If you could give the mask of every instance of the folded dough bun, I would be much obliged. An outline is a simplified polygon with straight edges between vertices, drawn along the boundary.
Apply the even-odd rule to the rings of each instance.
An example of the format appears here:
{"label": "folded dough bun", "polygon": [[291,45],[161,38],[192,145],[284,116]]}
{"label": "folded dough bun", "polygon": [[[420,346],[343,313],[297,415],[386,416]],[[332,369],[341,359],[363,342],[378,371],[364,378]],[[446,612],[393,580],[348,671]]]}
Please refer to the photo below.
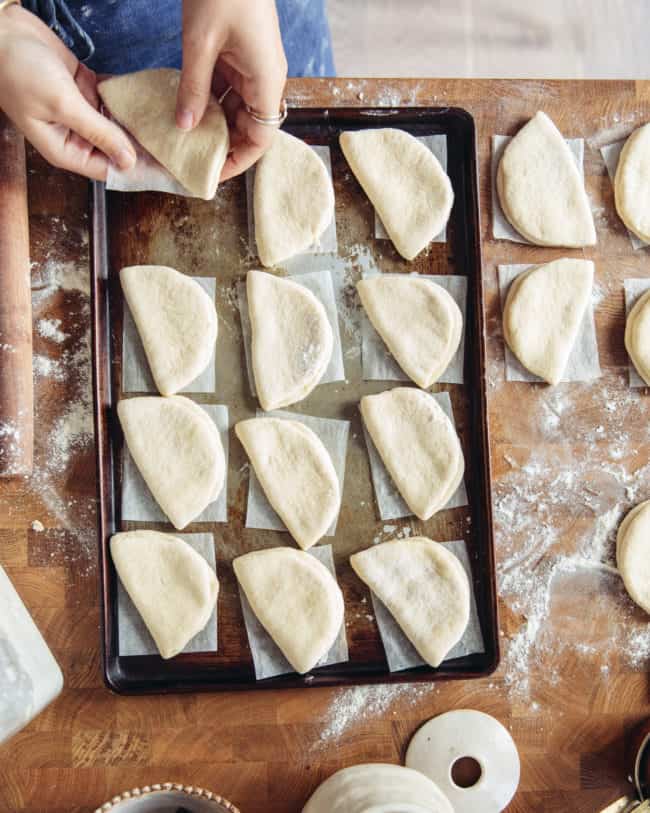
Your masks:
{"label": "folded dough bun", "polygon": [[142,618],[163,658],[168,659],[182,651],[191,639],[205,627],[216,604],[219,586],[215,573],[203,557],[182,539],[171,535],[149,530],[119,532],[110,539],[111,555],[122,584]]}
{"label": "folded dough bun", "polygon": [[251,552],[235,559],[233,565],[236,576],[256,617],[296,671],[303,674],[312,669],[331,648],[342,626],[344,617],[344,604],[342,594],[335,579],[325,565],[308,553],[285,547],[279,547]]}
{"label": "folded dough bun", "polygon": [[197,518],[210,502],[214,501],[221,491],[225,478],[225,456],[218,429],[201,407],[183,396],[160,397],[152,396],[121,399],[117,406],[118,415],[129,451],[145,482],[160,507],[177,529],[181,529]]}
{"label": "folded dough bun", "polygon": [[152,376],[161,395],[172,395],[186,386],[205,370],[212,357],[218,332],[217,315],[214,302],[197,281],[169,267],[152,265],[124,267],[120,273],[121,286],[142,342]]}
{"label": "folded dough bun", "polygon": [[192,194],[203,199],[212,199],[215,195],[220,175],[230,147],[228,127],[221,105],[211,95],[204,115],[196,127],[188,132],[176,126],[176,103],[181,71],[169,68],[159,68],[111,77],[98,83],[99,95],[113,117],[161,164]]}

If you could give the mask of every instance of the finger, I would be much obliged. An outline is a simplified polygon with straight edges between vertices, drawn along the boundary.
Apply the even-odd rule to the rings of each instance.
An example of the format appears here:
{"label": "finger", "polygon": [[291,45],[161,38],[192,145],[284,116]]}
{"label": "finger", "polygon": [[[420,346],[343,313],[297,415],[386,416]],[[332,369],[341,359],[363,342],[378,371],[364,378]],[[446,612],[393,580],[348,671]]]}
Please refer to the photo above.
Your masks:
{"label": "finger", "polygon": [[244,62],[240,56],[227,52],[221,53],[216,66],[217,70],[249,105],[262,114],[273,115],[279,111],[286,83],[287,65],[284,53],[281,49],[277,55],[269,54],[262,51]]}
{"label": "finger", "polygon": [[127,170],[135,164],[136,158],[135,152],[128,138],[122,130],[114,123],[94,109],[80,93],[77,98],[73,98],[65,107],[60,123],[80,136],[103,153],[120,169]]}
{"label": "finger", "polygon": [[77,85],[83,96],[90,105],[99,111],[100,105],[100,100],[97,89],[97,77],[95,73],[84,65],[79,63],[75,79]]}
{"label": "finger", "polygon": [[236,116],[235,128],[231,133],[231,150],[224,165],[221,175],[222,182],[245,171],[257,161],[268,148],[272,142],[276,129],[256,123],[244,109],[240,108]]}
{"label": "finger", "polygon": [[217,42],[211,32],[197,29],[195,20],[202,20],[201,15],[193,15],[193,3],[186,0],[183,5],[183,23],[182,68],[176,108],[176,125],[183,130],[191,130],[200,122],[205,112],[210,96],[213,74],[219,48],[221,44]]}
{"label": "finger", "polygon": [[99,151],[77,134],[71,132],[65,127],[32,120],[25,130],[25,135],[28,140],[49,163],[56,167],[80,174],[94,180],[102,181],[106,179],[109,164],[109,160],[106,155]]}

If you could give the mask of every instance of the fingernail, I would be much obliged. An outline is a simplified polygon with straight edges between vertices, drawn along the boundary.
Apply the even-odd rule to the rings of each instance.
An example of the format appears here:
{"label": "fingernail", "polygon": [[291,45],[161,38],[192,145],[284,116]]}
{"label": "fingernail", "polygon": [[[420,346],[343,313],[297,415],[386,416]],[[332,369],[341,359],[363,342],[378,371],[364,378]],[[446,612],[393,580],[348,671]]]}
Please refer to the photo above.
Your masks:
{"label": "fingernail", "polygon": [[134,153],[126,148],[122,148],[117,153],[114,159],[119,169],[125,170],[129,169],[135,164],[136,158]]}
{"label": "fingernail", "polygon": [[194,122],[194,117],[192,112],[188,110],[181,110],[177,117],[177,125],[180,129],[185,130],[191,130],[193,126]]}

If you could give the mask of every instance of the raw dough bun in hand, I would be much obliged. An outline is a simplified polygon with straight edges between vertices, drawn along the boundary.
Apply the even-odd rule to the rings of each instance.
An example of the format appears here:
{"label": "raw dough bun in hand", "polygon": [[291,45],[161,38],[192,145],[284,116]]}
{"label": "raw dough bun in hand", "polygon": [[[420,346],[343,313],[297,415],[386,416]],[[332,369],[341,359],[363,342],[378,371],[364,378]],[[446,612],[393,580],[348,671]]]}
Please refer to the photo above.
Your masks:
{"label": "raw dough bun in hand", "polygon": [[270,417],[245,420],[235,424],[235,431],[247,454],[268,500],[300,547],[306,550],[326,534],[336,517],[340,506],[340,490],[338,478],[329,453],[318,436],[310,429],[298,421]]}
{"label": "raw dough bun in hand", "polygon": [[384,604],[423,659],[433,667],[438,667],[447,654],[462,637],[469,621],[470,603],[470,587],[465,571],[457,558],[441,544],[424,537],[396,540],[376,545],[350,557],[351,566],[360,578]]}
{"label": "raw dough bun in hand", "polygon": [[650,124],[646,124],[633,132],[627,140],[621,152],[616,172],[614,185],[616,210],[627,228],[645,243],[650,243]]}
{"label": "raw dough bun in hand", "polygon": [[216,604],[219,586],[216,576],[203,557],[182,539],[155,531],[141,530],[114,534],[110,543],[111,555],[120,579],[155,642],[162,657],[168,659],[180,653],[192,638],[205,627]]}
{"label": "raw dough bun in hand", "polygon": [[254,188],[254,208],[255,234],[258,252],[262,264],[267,267],[276,265],[308,249],[318,241],[334,218],[334,194],[332,181],[325,165],[317,153],[301,140],[279,129],[275,135],[271,146],[256,165]]}
{"label": "raw dough bun in hand", "polygon": [[436,784],[422,773],[399,765],[372,763],[352,766],[339,770],[322,783],[311,796],[301,813],[454,813],[451,804]]}
{"label": "raw dough bun in hand", "polygon": [[627,591],[630,596],[637,605],[650,614],[650,500],[646,500],[635,507],[627,514],[620,526],[617,537],[617,546],[616,551],[617,565]]}
{"label": "raw dough bun in hand", "polygon": [[210,361],[218,333],[217,315],[213,301],[195,280],[168,267],[151,265],[125,267],[119,272],[123,291],[139,333],[156,386],[162,395],[172,395],[194,380],[206,367]]}
{"label": "raw dough bun in hand", "polygon": [[378,213],[384,226],[396,249],[406,260],[412,260],[443,230],[449,219],[454,198],[451,182],[435,156],[417,138],[402,130],[389,128],[343,132],[340,136],[340,146],[351,169]]}
{"label": "raw dough bun in hand", "polygon": [[586,260],[565,258],[531,268],[517,277],[510,286],[504,307],[503,318],[504,337],[513,353],[528,370],[553,385],[560,383],[591,298],[594,270],[594,263]]}
{"label": "raw dough bun in hand", "polygon": [[220,104],[211,96],[205,113],[200,123],[191,132],[177,128],[175,116],[177,94],[180,78],[180,71],[168,68],[157,68],[108,78],[98,83],[98,93],[113,117],[158,161],[191,193],[203,199],[212,199],[215,195],[220,175],[229,150],[229,136],[227,122]]}
{"label": "raw dough bun in hand", "polygon": [[650,290],[639,298],[627,316],[624,341],[628,353],[637,371],[646,384],[650,387]]}
{"label": "raw dough bun in hand", "polygon": [[562,135],[548,116],[539,111],[507,144],[499,164],[497,175],[497,189],[502,210],[514,228],[533,244],[548,246],[580,247],[596,244],[596,234],[589,202],[582,179],[574,158]]}
{"label": "raw dough bun in hand", "polygon": [[247,295],[252,337],[251,342],[252,364],[258,398],[263,409],[269,411],[293,404],[305,398],[319,383],[329,364],[333,347],[333,332],[322,303],[304,286],[291,280],[260,271],[249,271],[247,278]]}
{"label": "raw dough bun in hand", "polygon": [[201,407],[183,396],[160,397],[133,397],[119,402],[117,408],[119,418],[129,451],[154,498],[176,528],[181,529],[198,517],[208,504],[216,499],[223,487],[225,476],[225,457],[218,429]]}
{"label": "raw dough bun in hand", "polygon": [[423,389],[428,388],[444,373],[457,350],[460,342],[462,329],[462,314],[455,301],[445,289],[431,281],[411,276],[380,276],[359,280],[357,287],[364,308],[371,322],[404,372]]}
{"label": "raw dough bun in hand", "polygon": [[410,387],[399,387],[382,393],[363,397],[360,406],[365,425],[381,457],[397,488],[413,513],[422,520],[428,519],[447,504],[462,480],[464,469],[463,452],[454,426],[433,397],[428,393]]}
{"label": "raw dough bun in hand", "polygon": [[233,563],[235,574],[257,618],[295,670],[302,674],[312,669],[329,651],[337,637],[343,622],[344,608],[342,593],[330,571],[312,555],[289,548],[280,547],[248,553],[235,559]]}

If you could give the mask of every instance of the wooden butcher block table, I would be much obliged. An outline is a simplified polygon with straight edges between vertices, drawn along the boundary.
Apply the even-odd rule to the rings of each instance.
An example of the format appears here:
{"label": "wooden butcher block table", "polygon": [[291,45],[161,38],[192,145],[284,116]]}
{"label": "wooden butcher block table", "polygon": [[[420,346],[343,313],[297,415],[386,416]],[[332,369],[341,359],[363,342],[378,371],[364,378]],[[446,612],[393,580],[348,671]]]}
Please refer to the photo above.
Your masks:
{"label": "wooden butcher block table", "polygon": [[[650,394],[629,388],[623,338],[623,279],[650,276],[648,251],[634,251],[614,209],[612,189],[599,150],[650,119],[650,83],[459,80],[348,80],[290,81],[288,96],[292,106],[459,106],[473,114],[478,132],[485,295],[488,324],[488,391],[503,657],[493,677],[469,682],[193,695],[117,697],[104,687],[101,672],[89,346],[87,182],[51,168],[32,152],[28,156],[35,359],[35,472],[32,479],[0,482],[0,558],[63,668],[66,684],[62,697],[0,751],[0,810],[57,813],[91,810],[121,790],[168,779],[218,791],[248,813],[286,813],[299,810],[312,789],[338,767],[366,761],[400,762],[409,738],[422,721],[449,709],[468,707],[494,714],[512,731],[522,758],[521,786],[508,811],[597,811],[626,790],[623,745],[626,734],[648,714],[647,662],[650,657],[650,632],[646,617],[629,602],[611,565],[615,532],[621,516],[632,504],[650,496]],[[596,261],[595,312],[602,376],[596,380],[549,387],[505,382],[496,264],[540,262],[568,254]],[[547,112],[566,136],[585,138],[585,177],[598,231],[598,246],[580,252],[544,249],[491,239],[490,146],[492,134],[511,134],[540,108]]]}

